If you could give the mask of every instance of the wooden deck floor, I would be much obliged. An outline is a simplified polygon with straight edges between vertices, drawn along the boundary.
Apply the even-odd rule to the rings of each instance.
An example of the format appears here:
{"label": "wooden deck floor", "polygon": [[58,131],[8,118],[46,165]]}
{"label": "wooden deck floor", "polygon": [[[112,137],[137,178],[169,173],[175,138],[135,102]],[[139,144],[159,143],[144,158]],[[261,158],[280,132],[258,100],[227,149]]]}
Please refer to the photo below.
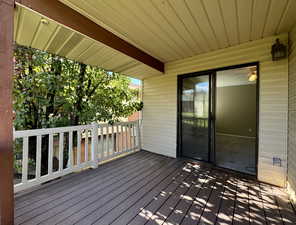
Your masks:
{"label": "wooden deck floor", "polygon": [[85,171],[46,185],[30,193],[16,197],[15,224],[46,224],[50,225],[59,224],[79,224],[83,225],[94,224],[132,225],[151,224],[263,224],[296,224],[296,216],[285,192],[278,188],[247,179],[229,172],[221,171],[184,160],[177,160],[142,151],[100,166],[98,169]]}

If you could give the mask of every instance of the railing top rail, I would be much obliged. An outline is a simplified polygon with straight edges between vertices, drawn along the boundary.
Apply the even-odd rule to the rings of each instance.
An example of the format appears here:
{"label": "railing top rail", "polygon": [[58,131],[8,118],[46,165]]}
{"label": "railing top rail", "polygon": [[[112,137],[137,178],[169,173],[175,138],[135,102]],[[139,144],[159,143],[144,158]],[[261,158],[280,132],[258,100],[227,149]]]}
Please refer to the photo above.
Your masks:
{"label": "railing top rail", "polygon": [[[18,138],[34,136],[43,135],[60,133],[74,131],[88,129],[92,129],[93,127],[93,125],[80,125],[78,126],[72,126],[64,127],[52,128],[36,129],[28,130],[14,131],[14,138]],[[139,121],[131,121],[129,122],[121,122],[113,124],[113,126],[122,125],[135,124]],[[107,123],[101,123],[97,125],[99,126],[97,127],[104,127],[108,125]]]}
{"label": "railing top rail", "polygon": [[14,131],[14,138],[27,137],[31,136],[35,136],[42,135],[59,133],[66,132],[75,131],[83,129],[91,129],[92,127],[92,125],[83,125],[79,126],[72,126],[66,127],[50,128],[38,129],[26,130],[18,131]]}

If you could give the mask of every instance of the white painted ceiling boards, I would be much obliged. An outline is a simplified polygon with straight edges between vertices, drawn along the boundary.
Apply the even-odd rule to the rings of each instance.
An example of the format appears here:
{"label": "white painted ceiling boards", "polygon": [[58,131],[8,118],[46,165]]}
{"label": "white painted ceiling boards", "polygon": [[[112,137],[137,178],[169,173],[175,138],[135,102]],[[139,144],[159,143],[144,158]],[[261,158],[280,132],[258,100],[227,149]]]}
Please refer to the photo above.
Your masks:
{"label": "white painted ceiling boards", "polygon": [[[82,0],[60,0],[60,1],[142,50],[165,63],[203,53],[278,34],[288,32],[296,22],[296,0]],[[127,75],[144,79],[150,76],[162,75],[161,73],[127,56],[104,45],[81,35],[52,21],[47,24],[42,23],[40,15],[18,6],[16,10],[15,29],[15,38],[18,43],[59,54],[66,57],[89,64],[100,66],[106,69],[121,72]]]}

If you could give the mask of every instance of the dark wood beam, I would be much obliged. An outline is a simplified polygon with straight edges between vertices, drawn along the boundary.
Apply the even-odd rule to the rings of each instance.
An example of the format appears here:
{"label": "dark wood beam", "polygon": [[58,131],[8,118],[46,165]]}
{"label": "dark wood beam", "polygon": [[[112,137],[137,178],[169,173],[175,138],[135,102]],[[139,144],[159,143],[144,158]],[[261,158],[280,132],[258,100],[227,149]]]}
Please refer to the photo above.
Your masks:
{"label": "dark wood beam", "polygon": [[153,57],[122,39],[112,33],[71,8],[62,3],[57,0],[16,0],[16,3],[20,5],[31,9],[61,24],[78,32],[102,43],[127,55],[161,72],[164,72],[164,63]]}
{"label": "dark wood beam", "polygon": [[14,225],[14,203],[13,180],[13,129],[12,120],[13,116],[12,105],[12,88],[13,66],[13,31],[14,9],[14,0],[0,0],[0,72],[0,211],[1,225]]}

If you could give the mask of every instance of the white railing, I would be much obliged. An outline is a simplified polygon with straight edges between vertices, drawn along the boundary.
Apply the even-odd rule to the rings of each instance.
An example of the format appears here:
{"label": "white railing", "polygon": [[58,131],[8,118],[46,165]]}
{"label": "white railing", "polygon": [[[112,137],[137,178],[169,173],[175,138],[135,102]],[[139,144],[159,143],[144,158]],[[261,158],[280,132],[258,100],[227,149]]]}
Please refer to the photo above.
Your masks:
{"label": "white railing", "polygon": [[[101,163],[127,153],[139,150],[141,145],[140,140],[140,128],[139,121],[125,122],[117,123],[113,125],[93,123],[89,125],[66,127],[18,131],[14,131],[15,153],[15,172],[19,177],[14,183],[15,193],[68,174],[73,172],[92,167],[95,168]],[[47,164],[45,169],[43,164]]]}

